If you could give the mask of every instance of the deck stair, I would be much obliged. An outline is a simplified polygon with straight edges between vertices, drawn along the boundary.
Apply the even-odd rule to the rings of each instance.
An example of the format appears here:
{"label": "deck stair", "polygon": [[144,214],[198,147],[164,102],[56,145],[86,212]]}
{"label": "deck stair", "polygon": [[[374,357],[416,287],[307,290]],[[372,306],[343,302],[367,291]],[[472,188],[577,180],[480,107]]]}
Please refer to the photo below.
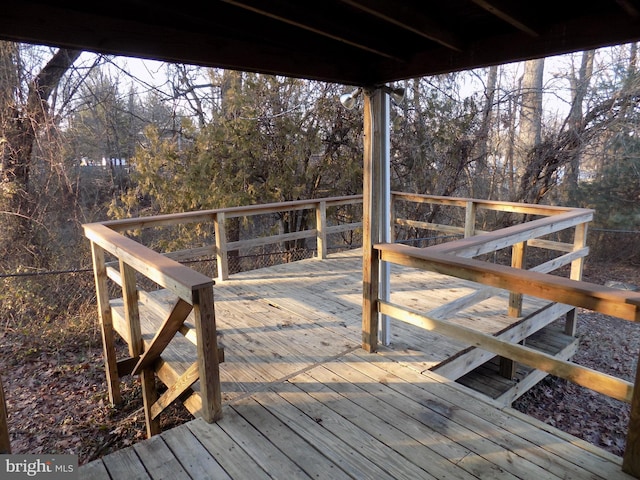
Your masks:
{"label": "deck stair", "polygon": [[[485,395],[505,406],[509,405],[546,377],[547,373],[517,363],[513,378],[507,378],[500,373],[500,360],[498,356],[493,358],[457,379],[457,382]],[[563,329],[552,323],[527,338],[525,344],[529,347],[538,351],[552,355],[561,360],[568,360],[576,353],[578,346],[578,339],[565,334]]]}

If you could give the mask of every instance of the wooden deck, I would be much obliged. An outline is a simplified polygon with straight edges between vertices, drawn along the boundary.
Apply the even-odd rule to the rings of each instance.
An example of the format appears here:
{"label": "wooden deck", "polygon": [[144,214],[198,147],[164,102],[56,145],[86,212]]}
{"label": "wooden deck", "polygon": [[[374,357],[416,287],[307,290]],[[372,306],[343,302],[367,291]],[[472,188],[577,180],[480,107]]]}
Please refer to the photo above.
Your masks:
{"label": "wooden deck", "polygon": [[[221,343],[225,348],[225,361],[221,366],[223,400],[227,401],[240,394],[252,391],[263,382],[280,380],[301,369],[341,354],[361,344],[362,313],[362,259],[359,249],[332,255],[324,261],[312,259],[236,274],[215,286],[215,304],[217,325]],[[431,272],[393,265],[391,272],[392,300],[418,310],[479,331],[518,342],[539,330],[571,308],[528,297],[523,300],[523,316],[516,318],[507,315],[508,295],[505,291],[459,311],[445,313],[449,306],[481,289],[477,284]],[[392,322],[390,348],[383,354],[418,371],[432,370],[454,380],[461,377],[494,357],[491,353],[474,348],[462,342],[401,322]],[[178,335],[163,354],[166,366],[158,373],[165,383],[173,383],[196,360],[196,352],[187,339]],[[141,304],[142,337],[150,342],[162,322],[164,314],[155,315]],[[126,334],[127,328],[120,300],[113,302],[115,331]],[[176,299],[161,290],[154,295],[155,299],[164,302],[167,311]],[[195,413],[199,407],[198,399],[186,402],[187,407]],[[503,391],[510,385],[519,386],[516,381],[505,381]],[[292,335],[296,338],[295,345],[291,344]]]}
{"label": "wooden deck", "polygon": [[[355,251],[334,255],[325,261],[310,260],[238,274],[215,286],[216,319],[225,349],[225,361],[220,367],[224,405],[222,421],[210,425],[198,419],[80,468],[81,478],[412,478],[632,478],[621,473],[621,459],[484,398],[472,390],[430,370],[467,356],[460,364],[470,366],[478,358],[468,346],[398,322],[392,323],[392,345],[372,355],[361,350],[361,256]],[[423,271],[396,267],[392,272],[393,292],[414,308],[433,312],[479,288],[474,284]],[[530,327],[521,327],[547,307],[546,303],[525,299],[522,318],[506,316],[507,297],[501,294],[447,317],[449,321],[463,323],[493,335],[525,335]],[[186,341],[178,335],[174,341]]]}
{"label": "wooden deck", "polygon": [[262,389],[249,395],[238,396],[224,407],[222,420],[213,425],[198,419],[81,467],[80,479],[145,479],[149,478],[194,479],[300,478],[455,479],[559,479],[616,479],[633,478],[621,472],[620,459],[508,408],[503,409],[479,399],[463,387],[434,373],[419,373],[383,355],[369,354],[356,347],[326,361],[295,372],[284,381],[262,382]]}

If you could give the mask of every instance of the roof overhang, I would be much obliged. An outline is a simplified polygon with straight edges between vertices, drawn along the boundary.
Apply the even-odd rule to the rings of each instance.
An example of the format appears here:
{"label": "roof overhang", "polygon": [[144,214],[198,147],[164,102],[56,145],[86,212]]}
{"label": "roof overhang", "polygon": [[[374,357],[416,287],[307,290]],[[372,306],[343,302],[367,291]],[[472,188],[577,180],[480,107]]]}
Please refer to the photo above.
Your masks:
{"label": "roof overhang", "polygon": [[399,80],[570,52],[640,40],[640,4],[635,0],[562,0],[518,0],[454,0],[438,1],[412,0],[325,0],[321,1],[271,0],[186,1],[176,4],[145,0],[94,2],[20,0],[4,4],[0,18],[0,38],[30,43],[78,48],[89,51],[232,69],[267,73],[357,85],[375,85]]}

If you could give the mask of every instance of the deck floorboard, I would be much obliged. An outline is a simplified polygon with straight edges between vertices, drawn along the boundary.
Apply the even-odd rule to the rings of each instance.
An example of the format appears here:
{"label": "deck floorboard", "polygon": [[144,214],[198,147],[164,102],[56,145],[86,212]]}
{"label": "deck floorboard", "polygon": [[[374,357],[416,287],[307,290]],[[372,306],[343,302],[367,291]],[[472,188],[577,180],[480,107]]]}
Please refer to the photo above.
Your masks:
{"label": "deck floorboard", "polygon": [[[468,346],[442,341],[408,326],[392,324],[392,344],[371,355],[360,348],[361,273],[358,253],[346,253],[322,262],[310,260],[237,275],[215,286],[217,323],[225,348],[225,362],[220,366],[224,398],[223,418],[213,425],[197,419],[81,467],[80,478],[260,479],[264,478],[487,479],[628,479],[617,457],[493,401],[428,369]],[[401,298],[423,312],[461,297],[476,288],[471,283],[455,284],[449,279],[419,277],[417,272],[409,272],[403,281],[399,270],[393,280]],[[507,323],[519,321],[505,315],[485,322],[484,318],[506,310],[506,299],[497,297],[453,316],[493,335],[506,329]],[[541,307],[535,301],[526,307],[530,313]]]}

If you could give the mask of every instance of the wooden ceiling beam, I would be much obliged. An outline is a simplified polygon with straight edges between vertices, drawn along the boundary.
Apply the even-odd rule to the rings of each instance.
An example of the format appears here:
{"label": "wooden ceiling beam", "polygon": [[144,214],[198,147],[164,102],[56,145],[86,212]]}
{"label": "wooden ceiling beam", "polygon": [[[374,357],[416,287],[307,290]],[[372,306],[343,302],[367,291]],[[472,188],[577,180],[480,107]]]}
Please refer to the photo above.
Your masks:
{"label": "wooden ceiling beam", "polygon": [[500,0],[471,0],[476,4],[485,10],[491,13],[497,17],[513,26],[519,30],[533,37],[538,37],[539,33],[526,23],[517,17],[509,8],[513,4],[506,5]]}
{"label": "wooden ceiling beam", "polygon": [[463,48],[463,42],[452,33],[448,31],[419,12],[406,7],[402,2],[393,3],[383,0],[340,0],[340,1],[368,14],[373,16],[439,44],[454,51],[460,52]]}
{"label": "wooden ceiling beam", "polygon": [[356,48],[391,60],[404,61],[401,55],[389,48],[390,44],[382,41],[384,39],[371,36],[365,37],[357,33],[363,30],[348,28],[342,28],[338,18],[325,19],[318,16],[316,12],[307,8],[303,2],[288,2],[284,0],[272,0],[265,2],[258,0],[221,0],[226,3],[311,32],[318,35],[349,45]]}

